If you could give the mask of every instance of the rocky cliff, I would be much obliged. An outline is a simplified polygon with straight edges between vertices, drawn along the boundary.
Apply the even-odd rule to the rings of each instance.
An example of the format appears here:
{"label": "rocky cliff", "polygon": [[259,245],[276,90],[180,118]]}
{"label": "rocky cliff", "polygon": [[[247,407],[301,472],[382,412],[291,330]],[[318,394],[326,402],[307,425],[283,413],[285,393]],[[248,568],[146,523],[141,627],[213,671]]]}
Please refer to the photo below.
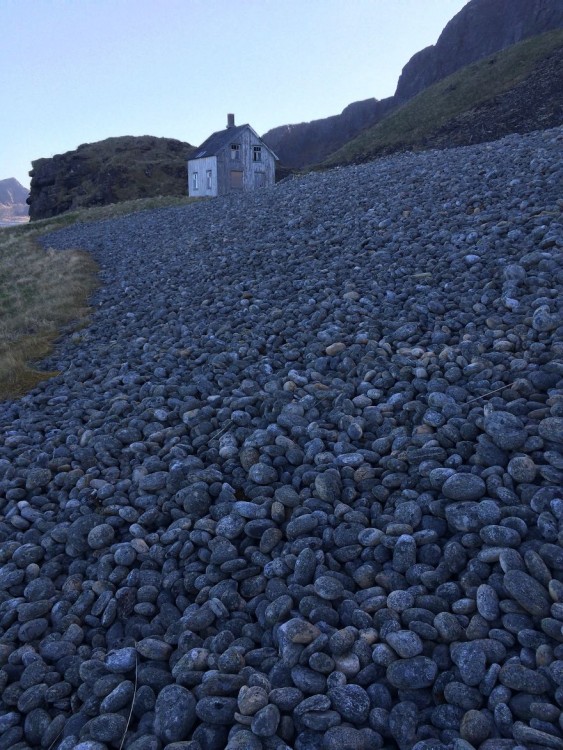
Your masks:
{"label": "rocky cliff", "polygon": [[80,146],[75,150],[49,158],[38,159],[32,162],[31,189],[28,200],[30,219],[47,218],[77,208],[108,204],[131,199],[161,195],[184,195],[186,191],[186,162],[195,149],[190,144],[173,139],[144,136],[139,137],[123,136]]}
{"label": "rocky cliff", "polygon": [[267,132],[263,137],[268,146],[274,150],[283,165],[290,168],[301,168],[307,165],[321,162],[330,154],[355,137],[363,130],[379,121],[391,109],[392,99],[377,100],[373,98],[353,103],[345,108],[341,114],[304,123],[280,126]]}
{"label": "rocky cliff", "polygon": [[445,27],[436,44],[422,50],[412,57],[402,70],[394,97],[397,104],[405,102],[429,86],[461,68],[529,37],[563,26],[563,0],[471,0]]}
{"label": "rocky cliff", "polygon": [[446,25],[436,44],[426,48],[414,55],[404,67],[394,96],[381,101],[371,99],[351,104],[339,115],[306,123],[281,126],[267,132],[263,138],[276,152],[284,166],[296,168],[317,164],[364,130],[375,125],[390,113],[420,92],[459,69],[529,37],[563,26],[563,0],[472,0]]}
{"label": "rocky cliff", "polygon": [[28,207],[25,203],[29,192],[14,178],[0,180],[0,224],[14,223],[18,223],[27,218],[28,214]]}
{"label": "rocky cliff", "polygon": [[396,152],[449,148],[496,140],[513,133],[524,133],[556,127],[563,123],[563,29],[556,29],[520,42],[461,69],[429,87],[333,154],[323,163],[324,167],[369,161]]}

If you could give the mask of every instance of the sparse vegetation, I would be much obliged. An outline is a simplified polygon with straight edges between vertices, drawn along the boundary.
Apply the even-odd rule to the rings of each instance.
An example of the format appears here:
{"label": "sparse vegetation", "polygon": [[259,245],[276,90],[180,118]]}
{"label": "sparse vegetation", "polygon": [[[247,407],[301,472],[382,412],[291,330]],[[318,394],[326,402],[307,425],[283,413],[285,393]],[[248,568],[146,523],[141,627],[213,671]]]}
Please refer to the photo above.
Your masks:
{"label": "sparse vegetation", "polygon": [[30,217],[33,221],[88,207],[102,206],[133,199],[160,196],[183,196],[187,193],[186,162],[195,149],[189,144],[173,139],[148,136],[120,136],[93,143],[82,144],[77,149],[49,158],[36,159],[32,163],[30,194]]}
{"label": "sparse vegetation", "polygon": [[430,87],[334,153],[322,164],[323,168],[367,159],[396,150],[407,150],[421,146],[427,138],[454,118],[511,89],[533,74],[535,65],[563,45],[563,30],[559,29],[529,39],[464,68]]}
{"label": "sparse vegetation", "polygon": [[101,206],[82,208],[66,212],[50,218],[36,220],[25,227],[30,231],[40,230],[44,233],[76,223],[83,223],[111,219],[138,212],[183,205],[202,200],[200,197],[196,199],[183,196],[160,195],[151,197],[126,200]]}
{"label": "sparse vegetation", "polygon": [[42,380],[57,374],[36,369],[32,364],[47,356],[60,332],[73,330],[84,323],[88,313],[87,301],[97,285],[97,266],[89,254],[80,250],[56,251],[45,249],[37,240],[49,232],[77,222],[87,222],[114,218],[139,211],[188,203],[190,199],[167,196],[129,201],[117,204],[76,211],[24,225],[0,229],[0,399],[16,397],[31,389]]}

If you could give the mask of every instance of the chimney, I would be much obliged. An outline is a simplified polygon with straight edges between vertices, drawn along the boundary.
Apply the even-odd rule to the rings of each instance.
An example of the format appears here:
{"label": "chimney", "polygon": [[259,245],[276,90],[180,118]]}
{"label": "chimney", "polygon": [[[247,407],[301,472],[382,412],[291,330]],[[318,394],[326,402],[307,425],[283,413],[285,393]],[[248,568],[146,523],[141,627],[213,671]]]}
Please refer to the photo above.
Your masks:
{"label": "chimney", "polygon": [[228,121],[227,124],[227,128],[231,128],[235,127],[235,118],[234,114],[228,114],[227,117]]}

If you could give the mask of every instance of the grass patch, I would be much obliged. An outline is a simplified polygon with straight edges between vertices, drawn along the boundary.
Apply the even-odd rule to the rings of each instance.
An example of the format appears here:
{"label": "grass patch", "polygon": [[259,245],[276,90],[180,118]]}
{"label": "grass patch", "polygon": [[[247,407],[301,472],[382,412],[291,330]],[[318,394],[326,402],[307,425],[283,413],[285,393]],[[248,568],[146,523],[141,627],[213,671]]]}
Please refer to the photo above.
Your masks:
{"label": "grass patch", "polygon": [[462,69],[433,85],[335,152],[322,163],[325,167],[366,160],[373,156],[402,148],[408,149],[422,144],[426,138],[457,116],[507,91],[520,83],[533,73],[533,68],[538,62],[563,45],[563,30],[558,29],[521,42]]}
{"label": "grass patch", "polygon": [[71,210],[50,218],[33,220],[27,227],[30,231],[41,230],[45,233],[77,223],[83,223],[118,218],[122,216],[138,212],[185,205],[203,200],[199,198],[192,198],[185,196],[173,196],[165,195],[127,200],[105,205]]}
{"label": "grass patch", "polygon": [[97,266],[89,254],[76,250],[60,251],[46,250],[38,244],[37,234],[18,228],[0,232],[0,399],[18,397],[34,387],[42,380],[56,374],[35,369],[31,363],[45,357],[51,350],[53,344],[62,328],[83,321],[88,313],[87,299],[96,287]]}
{"label": "grass patch", "polygon": [[85,324],[88,314],[88,299],[98,285],[97,276],[98,268],[91,255],[78,249],[61,251],[47,250],[39,243],[39,239],[50,232],[73,224],[112,219],[141,211],[184,205],[199,200],[186,197],[158,196],[68,212],[55,217],[17,226],[0,228],[0,400],[21,396],[43,380],[58,374],[37,369],[32,365],[48,355],[60,333],[75,330]]}

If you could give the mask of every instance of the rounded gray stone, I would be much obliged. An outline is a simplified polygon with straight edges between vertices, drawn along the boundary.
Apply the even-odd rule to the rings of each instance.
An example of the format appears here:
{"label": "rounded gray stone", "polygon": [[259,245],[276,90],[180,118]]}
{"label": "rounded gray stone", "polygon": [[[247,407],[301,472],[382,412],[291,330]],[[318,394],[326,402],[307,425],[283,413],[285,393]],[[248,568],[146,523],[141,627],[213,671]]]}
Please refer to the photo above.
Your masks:
{"label": "rounded gray stone", "polygon": [[551,603],[549,595],[544,586],[531,576],[520,570],[513,569],[506,572],[503,578],[503,584],[509,595],[523,607],[526,611],[535,616],[544,618],[549,616]]}
{"label": "rounded gray stone", "polygon": [[387,680],[396,688],[405,690],[426,688],[431,686],[434,682],[436,678],[438,670],[436,663],[427,657],[423,656],[417,656],[409,659],[400,659],[391,663],[387,669]]}
{"label": "rounded gray stone", "polygon": [[521,420],[516,416],[509,412],[503,411],[494,411],[485,417],[484,424],[485,431],[490,437],[496,446],[504,450],[516,450],[524,444],[527,438],[527,433]]}
{"label": "rounded gray stone", "polygon": [[189,734],[197,719],[196,712],[196,701],[191,692],[183,686],[171,684],[162,688],[158,694],[155,706],[154,732],[164,743],[168,743],[187,739]]}
{"label": "rounded gray stone", "polygon": [[486,494],[486,486],[484,481],[478,475],[463,473],[457,473],[448,477],[442,486],[442,492],[447,498],[458,501],[469,501],[478,500]]}

